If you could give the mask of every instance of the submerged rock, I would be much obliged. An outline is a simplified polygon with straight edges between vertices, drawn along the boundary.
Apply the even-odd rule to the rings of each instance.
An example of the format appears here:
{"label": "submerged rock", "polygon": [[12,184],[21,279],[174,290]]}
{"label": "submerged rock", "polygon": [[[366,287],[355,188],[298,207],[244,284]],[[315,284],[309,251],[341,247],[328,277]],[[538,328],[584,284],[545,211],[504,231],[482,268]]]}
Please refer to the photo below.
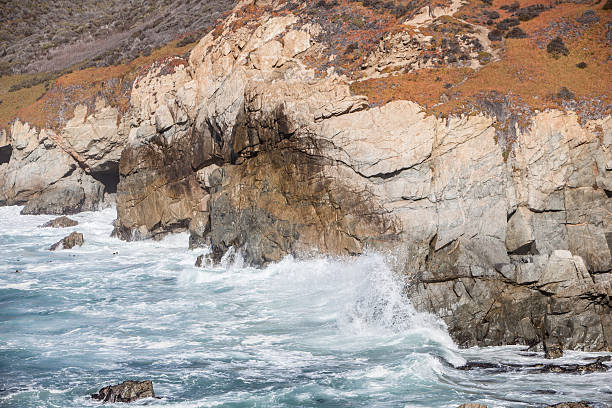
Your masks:
{"label": "submerged rock", "polygon": [[553,373],[580,374],[596,372],[604,372],[609,371],[611,367],[605,364],[611,360],[611,356],[597,357],[595,361],[582,364],[525,364],[503,363],[473,362],[469,362],[462,366],[456,367],[456,369],[469,371],[477,369],[484,370],[488,370],[493,373],[514,372],[519,372],[523,371],[531,373]]}
{"label": "submerged rock", "polygon": [[62,249],[70,249],[76,246],[82,246],[84,242],[83,233],[73,232],[61,240],[52,245],[49,249],[50,251],[54,251],[61,248]]}
{"label": "submerged rock", "polygon": [[45,224],[41,225],[41,227],[46,228],[63,228],[70,227],[78,225],[78,222],[69,218],[65,216],[61,216],[45,223]]}
{"label": "submerged rock", "polygon": [[487,405],[480,404],[476,403],[467,403],[459,406],[457,407],[460,408],[488,408]]}
{"label": "submerged rock", "polygon": [[104,402],[132,402],[144,398],[155,398],[152,381],[148,380],[146,381],[126,381],[120,384],[104,387],[96,394],[91,395],[92,398]]}
{"label": "submerged rock", "polygon": [[579,374],[597,372],[605,372],[610,370],[610,367],[603,363],[610,361],[610,356],[606,356],[604,357],[598,357],[595,362],[582,364],[553,365],[546,365],[536,366],[539,370],[543,372],[560,373],[575,373]]}

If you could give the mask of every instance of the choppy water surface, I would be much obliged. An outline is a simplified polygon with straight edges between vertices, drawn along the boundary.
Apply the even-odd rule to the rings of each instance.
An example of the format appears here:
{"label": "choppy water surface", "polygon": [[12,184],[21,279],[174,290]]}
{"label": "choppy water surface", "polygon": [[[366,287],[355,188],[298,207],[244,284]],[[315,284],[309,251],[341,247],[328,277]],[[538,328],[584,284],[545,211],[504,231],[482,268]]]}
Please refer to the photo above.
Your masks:
{"label": "choppy water surface", "polygon": [[[369,256],[343,262],[326,259],[298,262],[289,259],[260,271],[235,264],[201,270],[192,266],[199,252],[187,251],[188,237],[180,234],[159,242],[126,243],[110,237],[114,210],[76,215],[80,225],[69,229],[43,229],[37,227],[53,216],[20,216],[18,207],[0,208],[0,407],[82,407],[101,405],[86,396],[104,386],[130,379],[152,379],[159,400],[143,400],[134,405],[181,407],[227,406],[232,407],[312,406],[331,407],[453,407],[472,400],[494,407],[541,406],[545,403],[584,400],[601,403],[612,402],[612,378],[608,372],[583,375],[559,374],[535,374],[520,370],[500,373],[485,369],[466,371],[454,368],[468,361],[505,362],[529,364],[544,361],[516,347],[458,350],[436,318],[416,313],[401,293],[401,285],[388,269],[381,256]],[[85,233],[85,246],[74,250],[50,252],[46,248],[73,230]],[[565,361],[584,360],[594,355],[568,352]]]}

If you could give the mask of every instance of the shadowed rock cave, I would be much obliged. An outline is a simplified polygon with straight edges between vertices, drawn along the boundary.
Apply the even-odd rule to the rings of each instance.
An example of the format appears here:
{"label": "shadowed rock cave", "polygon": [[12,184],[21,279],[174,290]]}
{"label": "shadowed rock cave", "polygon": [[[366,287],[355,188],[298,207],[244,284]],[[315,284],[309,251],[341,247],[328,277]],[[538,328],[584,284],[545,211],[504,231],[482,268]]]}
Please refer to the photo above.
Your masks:
{"label": "shadowed rock cave", "polygon": [[119,174],[119,163],[114,163],[101,170],[91,172],[92,177],[103,184],[105,188],[105,193],[113,194],[117,192],[117,187],[120,179]]}
{"label": "shadowed rock cave", "polygon": [[10,163],[9,162],[12,155],[12,145],[8,145],[0,147],[0,164]]}

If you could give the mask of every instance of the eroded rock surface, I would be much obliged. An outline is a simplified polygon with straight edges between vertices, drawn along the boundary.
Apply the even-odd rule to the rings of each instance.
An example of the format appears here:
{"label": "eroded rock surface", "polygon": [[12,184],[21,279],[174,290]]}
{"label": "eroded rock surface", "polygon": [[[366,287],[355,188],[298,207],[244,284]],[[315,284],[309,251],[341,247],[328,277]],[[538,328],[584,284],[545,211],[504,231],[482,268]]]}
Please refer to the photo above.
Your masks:
{"label": "eroded rock surface", "polygon": [[154,398],[155,396],[152,381],[125,381],[120,384],[105,387],[99,390],[98,393],[90,395],[92,398],[104,402],[108,402],[112,403],[121,402],[129,403],[144,398]]}
{"label": "eroded rock surface", "polygon": [[[482,25],[449,18],[462,4],[435,10],[425,9],[405,23],[413,28],[389,31],[360,63],[360,75],[351,76],[334,66],[334,55],[328,55],[323,22],[305,21],[279,1],[243,2],[193,49],[188,61],[177,57],[144,70],[132,84],[129,109],[123,114],[102,102],[93,107],[78,106],[62,130],[36,129],[15,120],[10,133],[0,135],[0,205],[25,205],[23,213],[69,213],[100,208],[116,189],[117,217],[114,234],[125,240],[160,238],[171,232],[190,231],[190,247],[210,246],[212,261],[219,261],[227,251],[240,252],[248,263],[261,266],[290,255],[358,255],[372,250],[386,252],[394,270],[408,275],[406,291],[417,309],[435,313],[445,321],[453,338],[462,346],[524,344],[539,349],[612,350],[612,155],[612,117],[576,114],[572,111],[548,110],[533,113],[525,127],[511,121],[508,140],[499,141],[500,117],[519,117],[501,103],[494,112],[437,118],[412,101],[400,100],[374,106],[364,96],[351,93],[351,81],[384,77],[399,69],[409,72],[441,62],[480,69],[483,53],[494,59],[499,57]],[[426,25],[443,30],[449,23],[461,28],[447,45],[434,44],[433,38],[414,29]],[[451,62],[450,55],[424,58],[439,47],[454,49],[464,60]]]}
{"label": "eroded rock surface", "polygon": [[118,122],[119,111],[100,103],[95,108],[93,113],[88,113],[86,106],[77,106],[72,117],[61,132],[50,129],[38,129],[18,120],[13,123],[10,134],[5,143],[11,148],[11,154],[7,163],[0,165],[0,205],[24,205],[23,214],[68,214],[99,209],[105,205],[105,198],[114,193],[119,179],[118,171],[120,155],[127,137],[123,129],[125,122]]}
{"label": "eroded rock surface", "polygon": [[84,242],[83,233],[73,232],[61,240],[52,245],[49,249],[50,251],[54,251],[58,249],[71,249],[77,246],[82,246]]}
{"label": "eroded rock surface", "polygon": [[61,217],[56,218],[41,225],[41,227],[46,228],[63,228],[70,227],[78,225],[78,222],[69,218],[65,216],[61,216]]}

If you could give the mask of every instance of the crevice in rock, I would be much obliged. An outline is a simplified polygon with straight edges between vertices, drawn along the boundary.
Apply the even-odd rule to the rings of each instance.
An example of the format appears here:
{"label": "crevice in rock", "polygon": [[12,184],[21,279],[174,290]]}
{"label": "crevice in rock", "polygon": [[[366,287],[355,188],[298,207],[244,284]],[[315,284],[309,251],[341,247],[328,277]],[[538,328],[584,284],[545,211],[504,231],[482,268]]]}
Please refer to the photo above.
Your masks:
{"label": "crevice in rock", "polygon": [[518,208],[517,206],[514,210],[507,214],[507,222],[510,221],[510,220],[514,214],[515,214],[518,209]]}
{"label": "crevice in rock", "polygon": [[515,250],[511,252],[508,252],[508,255],[537,255],[540,253],[537,249],[535,240],[521,246]]}
{"label": "crevice in rock", "polygon": [[529,207],[529,209],[531,212],[540,214],[543,213],[555,213],[567,211],[564,209],[536,209]]}
{"label": "crevice in rock", "polygon": [[105,168],[105,169],[97,171],[91,171],[92,177],[104,185],[105,193],[113,194],[117,192],[117,187],[119,183],[120,179],[119,170],[119,163],[113,163]]}
{"label": "crevice in rock", "polygon": [[10,159],[11,158],[13,149],[12,150],[12,145],[5,145],[7,146],[0,147],[0,165],[2,164],[9,163]]}

